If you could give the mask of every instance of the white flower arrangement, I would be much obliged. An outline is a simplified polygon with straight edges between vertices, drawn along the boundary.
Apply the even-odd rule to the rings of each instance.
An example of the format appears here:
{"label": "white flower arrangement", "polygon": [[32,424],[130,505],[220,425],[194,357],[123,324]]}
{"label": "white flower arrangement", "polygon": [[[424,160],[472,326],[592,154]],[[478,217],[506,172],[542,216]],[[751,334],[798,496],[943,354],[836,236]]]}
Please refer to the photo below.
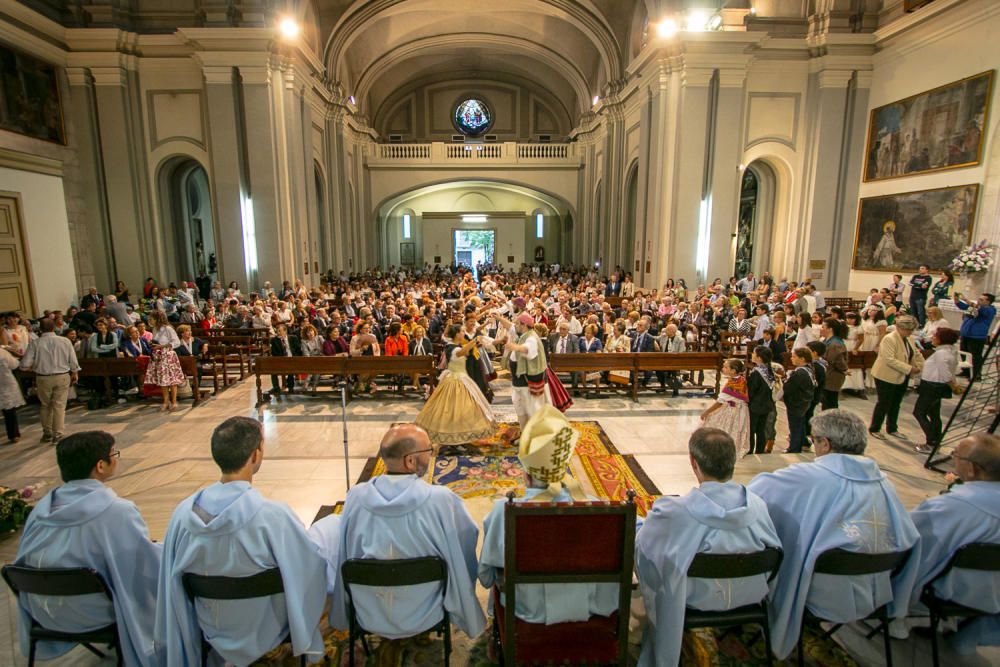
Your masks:
{"label": "white flower arrangement", "polygon": [[971,246],[963,251],[951,261],[948,268],[954,273],[967,274],[983,272],[989,269],[994,263],[993,255],[995,248],[984,240]]}

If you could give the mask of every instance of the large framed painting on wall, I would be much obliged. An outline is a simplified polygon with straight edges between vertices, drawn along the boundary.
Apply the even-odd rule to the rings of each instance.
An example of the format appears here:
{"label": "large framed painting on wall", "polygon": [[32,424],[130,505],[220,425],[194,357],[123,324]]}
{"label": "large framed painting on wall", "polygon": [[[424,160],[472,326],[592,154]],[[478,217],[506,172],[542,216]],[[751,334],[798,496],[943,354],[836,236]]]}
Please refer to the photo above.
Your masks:
{"label": "large framed painting on wall", "polygon": [[872,181],[980,164],[992,90],[994,72],[990,70],[892,103],[872,110],[868,129],[864,181]]}
{"label": "large framed painting on wall", "polygon": [[415,266],[415,242],[400,242],[400,262],[402,266]]}
{"label": "large framed painting on wall", "polygon": [[56,68],[27,55],[0,45],[0,128],[44,140],[65,143],[63,121]]}
{"label": "large framed painting on wall", "polygon": [[852,268],[859,270],[897,272],[917,269],[925,263],[933,270],[945,268],[954,257],[971,242],[979,190],[978,183],[952,187],[865,198],[860,200]]}

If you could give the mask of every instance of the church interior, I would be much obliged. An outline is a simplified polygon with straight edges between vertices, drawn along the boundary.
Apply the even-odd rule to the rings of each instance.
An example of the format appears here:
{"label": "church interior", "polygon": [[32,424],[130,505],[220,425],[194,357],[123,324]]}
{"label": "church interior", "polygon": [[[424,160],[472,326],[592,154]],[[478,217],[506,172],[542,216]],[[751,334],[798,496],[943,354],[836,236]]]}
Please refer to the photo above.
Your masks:
{"label": "church interior", "polygon": [[[416,423],[432,443],[430,453],[401,455],[435,491],[451,490],[479,533],[474,556],[485,550],[491,510],[540,479],[525,459],[530,432],[555,403],[576,447],[559,467],[573,498],[636,507],[640,526],[626,553],[645,549],[658,503],[705,487],[705,466],[691,443],[711,407],[740,394],[750,413],[725,427],[738,454],[725,480],[756,492],[760,476],[819,462],[834,447],[790,409],[795,351],[811,341],[849,343],[850,368],[814,413],[841,412],[868,428],[865,454],[905,517],[955,485],[990,489],[978,512],[1000,507],[1000,450],[992,435],[1000,422],[1000,351],[987,318],[1000,278],[1000,92],[1000,3],[995,0],[511,0],[465,3],[422,0],[0,0],[0,309],[4,318],[0,408],[18,414],[0,451],[0,484],[24,505],[39,507],[68,480],[57,437],[102,430],[115,438],[105,487],[134,505],[165,559],[147,653],[128,653],[124,665],[198,665],[178,639],[161,637],[163,604],[203,605],[162,598],[180,507],[221,480],[216,429],[231,417],[250,417],[263,429],[251,486],[264,499],[286,505],[305,531],[321,517],[339,517],[338,549],[369,543],[348,501],[382,477],[396,477],[386,444],[397,429]],[[885,630],[865,612],[831,634],[802,630],[798,665],[1000,665],[1000,572],[985,566],[973,571],[991,605],[969,615],[989,626],[971,647],[954,640],[967,625]],[[624,659],[605,664],[793,664],[799,621],[771,613],[772,647],[753,623],[727,630],[686,630],[679,655],[666,650],[650,590],[638,557]],[[486,629],[470,637],[464,612],[451,609],[450,665],[510,664],[490,591],[472,569],[473,593]],[[373,639],[357,665],[442,665],[443,639],[419,633]],[[25,603],[5,575],[0,590],[0,664],[28,665]],[[771,370],[760,370],[771,412],[755,409],[755,367],[764,331],[785,358],[783,397]],[[922,377],[908,340],[923,341],[925,370],[946,346],[935,325],[954,333],[954,361],[970,377]],[[38,566],[17,522],[1,517],[0,563]],[[321,664],[348,665],[348,631],[323,617]],[[70,366],[46,372],[36,348],[52,330],[75,344]],[[305,644],[284,618],[289,643],[232,664],[296,664]],[[491,428],[449,442],[435,431],[482,409]],[[116,656],[67,646],[44,665],[108,665]],[[935,437],[915,415],[934,382],[946,389]],[[899,381],[879,376],[891,337],[911,355]],[[65,424],[50,419],[48,380],[65,374]],[[869,601],[900,594],[871,573]],[[796,557],[778,525],[784,557],[770,596]],[[333,606],[343,585],[335,552],[328,572]],[[548,363],[539,395],[531,365],[540,346]],[[605,354],[606,362],[587,366],[592,329]],[[997,532],[978,541],[1000,545],[1000,513],[978,522]],[[246,576],[254,569],[224,572],[202,562],[199,574]],[[662,366],[642,366],[644,336]],[[667,360],[678,329],[683,361]],[[183,356],[185,325],[200,341]],[[882,432],[882,405],[895,401],[894,413]],[[402,338],[408,366],[388,351]],[[445,406],[446,388],[468,403]],[[541,394],[549,406],[525,412]]]}

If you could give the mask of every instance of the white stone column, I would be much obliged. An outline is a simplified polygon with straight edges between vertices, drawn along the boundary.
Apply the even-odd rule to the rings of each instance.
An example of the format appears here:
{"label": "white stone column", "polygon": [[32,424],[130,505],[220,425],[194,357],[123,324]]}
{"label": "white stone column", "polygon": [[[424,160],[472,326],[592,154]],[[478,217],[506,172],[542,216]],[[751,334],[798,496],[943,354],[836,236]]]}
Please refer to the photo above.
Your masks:
{"label": "white stone column", "polygon": [[712,277],[721,277],[725,280],[732,274],[734,266],[733,241],[738,221],[741,174],[738,168],[740,159],[745,95],[744,86],[746,75],[746,67],[717,69],[717,80],[712,165],[710,177],[711,209],[708,274]]}
{"label": "white stone column", "polygon": [[203,70],[206,92],[206,109],[211,150],[210,172],[213,203],[219,278],[225,284],[234,279],[249,290],[254,276],[248,275],[244,242],[242,198],[244,194],[243,138],[239,130],[241,122],[238,116],[241,110],[237,103],[238,86],[235,68],[228,66],[204,66]]}

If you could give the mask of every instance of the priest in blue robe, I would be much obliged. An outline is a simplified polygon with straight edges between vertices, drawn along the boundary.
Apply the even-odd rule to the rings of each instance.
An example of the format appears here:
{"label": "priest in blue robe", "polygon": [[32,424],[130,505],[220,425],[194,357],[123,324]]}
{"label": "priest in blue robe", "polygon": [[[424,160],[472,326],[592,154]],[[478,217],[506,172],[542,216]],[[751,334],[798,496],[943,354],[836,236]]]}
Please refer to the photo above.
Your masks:
{"label": "priest in blue robe", "polygon": [[[861,618],[888,602],[890,616],[906,615],[920,557],[919,535],[890,482],[872,459],[863,456],[868,434],[863,420],[848,411],[836,409],[822,412],[810,421],[815,455],[815,462],[796,464],[772,473],[758,474],[747,487],[766,502],[784,549],[784,558],[773,588],[769,611],[773,650],[780,659],[789,655],[796,645],[805,608],[822,618],[839,623]],[[813,574],[816,559],[822,552],[838,548],[861,553],[885,553],[912,549],[905,566],[892,579],[888,573],[851,577]]]}
{"label": "priest in blue robe", "polygon": [[[352,585],[351,592],[360,625],[370,632],[388,639],[404,638],[419,634],[439,623],[446,608],[453,623],[471,637],[477,637],[485,627],[485,617],[475,593],[477,528],[460,498],[447,488],[428,484],[423,478],[428,469],[433,448],[426,431],[418,426],[408,424],[391,427],[381,442],[380,451],[387,473],[352,488],[346,496],[341,521],[340,563],[353,558],[399,559],[435,556],[447,562],[448,578],[444,593],[440,584],[433,582],[410,586],[389,588]],[[331,614],[333,627],[348,629],[345,588],[339,577],[335,585]]]}
{"label": "priest in blue robe", "polygon": [[[162,657],[154,651],[153,628],[161,547],[150,541],[146,524],[133,503],[118,497],[105,483],[116,471],[120,454],[111,435],[101,431],[79,432],[64,438],[56,446],[57,461],[64,484],[52,490],[36,504],[25,525],[15,561],[16,565],[40,568],[92,568],[102,576],[113,595],[113,604],[102,594],[68,597],[22,595],[18,596],[18,635],[22,654],[29,654],[29,632],[32,617],[45,628],[75,633],[99,629],[117,622],[123,662],[127,665],[160,665]],[[42,660],[53,659],[71,650],[76,643],[39,642],[35,658]]]}
{"label": "priest in blue robe", "polygon": [[[322,656],[325,647],[318,627],[326,599],[326,564],[298,518],[284,503],[267,500],[250,485],[263,460],[263,432],[260,423],[248,417],[231,417],[214,430],[211,441],[212,456],[222,471],[221,481],[193,494],[176,508],[166,533],[156,609],[156,640],[166,647],[166,665],[181,667],[200,664],[202,656],[201,637],[203,632],[215,652],[229,663],[248,665],[290,637],[294,655]],[[192,603],[183,590],[182,577],[185,572],[212,576],[245,577],[273,568],[279,568],[285,592],[281,595],[233,601],[197,599]]]}
{"label": "priest in blue robe", "polygon": [[[969,543],[985,543],[1000,544],[1000,437],[983,433],[965,438],[956,445],[953,455],[956,473],[962,482],[953,486],[949,492],[926,500],[910,514],[921,537],[921,559],[911,600],[911,613],[924,615],[928,612],[919,602],[921,592],[946,566],[959,548]],[[1000,573],[954,569],[933,584],[938,597],[994,614],[1000,613]],[[1000,622],[995,618],[979,618],[964,626],[950,639],[951,647],[961,654],[974,654],[978,645],[1000,645]]]}
{"label": "priest in blue robe", "polygon": [[687,577],[687,570],[698,553],[729,554],[758,552],[770,547],[782,546],[763,500],[742,485],[731,480],[737,456],[736,446],[731,436],[720,429],[704,427],[696,430],[689,440],[689,461],[700,486],[681,497],[661,497],[654,504],[636,536],[636,569],[649,623],[644,633],[639,666],[670,666],[678,664],[680,657],[686,607],[708,611],[726,610],[759,602],[768,595],[767,575],[712,580]]}
{"label": "priest in blue robe", "polygon": [[[588,500],[573,480],[564,474],[579,437],[563,414],[551,405],[546,405],[528,420],[520,438],[519,457],[526,471],[527,488],[524,496],[515,502],[571,502],[575,500]],[[528,623],[549,624],[588,620],[592,615],[609,616],[618,609],[619,597],[618,584],[609,583],[583,583],[579,584],[545,584],[517,585],[515,615]],[[504,535],[504,500],[497,500],[484,522],[484,538],[478,573],[480,583],[489,590],[496,583],[505,564]],[[559,444],[559,437],[564,437],[567,444]]]}

